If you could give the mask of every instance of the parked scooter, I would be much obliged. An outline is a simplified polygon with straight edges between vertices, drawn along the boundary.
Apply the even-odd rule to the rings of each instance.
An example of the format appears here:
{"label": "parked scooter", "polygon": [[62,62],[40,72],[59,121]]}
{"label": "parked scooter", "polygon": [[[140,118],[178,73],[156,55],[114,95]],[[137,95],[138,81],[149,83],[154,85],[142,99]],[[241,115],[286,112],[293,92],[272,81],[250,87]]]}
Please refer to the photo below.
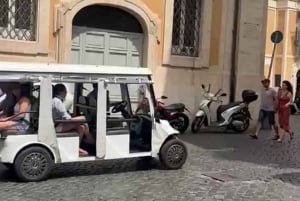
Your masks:
{"label": "parked scooter", "polygon": [[[158,99],[157,100],[156,109],[159,115],[159,118],[162,119],[168,120],[170,124],[174,129],[178,130],[181,134],[185,132],[187,129],[189,125],[189,120],[188,116],[183,112],[186,111],[190,112],[185,106],[183,103],[177,103],[166,106],[165,105],[165,104]],[[166,99],[169,97],[163,96],[159,99]]]}
{"label": "parked scooter", "polygon": [[251,116],[248,107],[249,103],[253,102],[253,101],[257,100],[258,96],[254,91],[250,90],[244,90],[242,93],[242,97],[243,101],[234,102],[226,105],[220,105],[217,109],[217,121],[213,122],[211,118],[211,113],[210,106],[212,102],[222,103],[221,97],[227,96],[227,93],[220,93],[222,89],[219,89],[216,94],[210,93],[210,84],[207,91],[205,85],[201,84],[204,91],[203,98],[204,96],[204,100],[200,103],[198,111],[195,116],[195,118],[192,123],[192,127],[191,129],[193,133],[198,133],[203,124],[207,127],[221,128],[221,127],[232,130],[237,133],[241,133],[247,130],[249,127]]}

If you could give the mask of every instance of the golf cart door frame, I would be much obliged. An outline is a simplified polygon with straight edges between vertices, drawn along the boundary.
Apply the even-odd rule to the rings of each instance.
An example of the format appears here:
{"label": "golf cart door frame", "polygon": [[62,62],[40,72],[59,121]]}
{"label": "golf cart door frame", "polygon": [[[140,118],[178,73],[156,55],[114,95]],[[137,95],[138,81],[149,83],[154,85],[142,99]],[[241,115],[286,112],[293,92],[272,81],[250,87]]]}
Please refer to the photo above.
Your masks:
{"label": "golf cart door frame", "polygon": [[98,81],[97,103],[97,115],[96,134],[96,157],[99,158],[103,159],[105,157],[106,151],[106,138],[107,110],[107,94],[106,81],[102,79]]}
{"label": "golf cart door frame", "polygon": [[56,136],[56,133],[53,121],[52,112],[52,76],[46,76],[48,77],[41,78],[40,81],[40,92],[39,96],[40,98],[39,107],[38,140],[40,142],[49,146],[54,151],[55,155],[56,162],[61,162],[61,160],[60,153]]}

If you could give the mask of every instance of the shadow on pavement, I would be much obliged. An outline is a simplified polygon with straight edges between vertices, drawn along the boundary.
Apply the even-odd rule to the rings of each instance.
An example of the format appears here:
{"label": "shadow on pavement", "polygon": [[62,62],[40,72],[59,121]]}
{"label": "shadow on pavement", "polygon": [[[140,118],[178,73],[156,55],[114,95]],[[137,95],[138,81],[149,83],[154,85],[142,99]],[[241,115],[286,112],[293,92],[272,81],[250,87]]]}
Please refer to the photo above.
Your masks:
{"label": "shadow on pavement", "polygon": [[291,184],[295,186],[300,186],[300,172],[291,172],[293,173],[289,173],[281,174],[273,176],[274,179],[277,179],[282,181],[282,182]]}
{"label": "shadow on pavement", "polygon": [[[295,137],[291,143],[288,143],[290,137],[286,136],[286,140],[284,143],[280,144],[272,140],[272,130],[262,130],[260,134],[259,139],[254,140],[249,137],[249,134],[254,132],[254,129],[250,129],[247,133],[241,134],[219,133],[207,133],[191,134],[180,136],[183,140],[198,147],[202,148],[203,152],[207,152],[215,158],[223,159],[231,161],[239,161],[248,162],[261,165],[284,168],[296,168],[300,167],[300,137],[295,132]],[[297,126],[297,120],[293,117],[292,125]]]}
{"label": "shadow on pavement", "polygon": [[[151,160],[150,158],[144,158],[142,159],[125,159],[121,160],[99,161],[90,162],[68,163],[55,165],[50,175],[49,179],[64,178],[76,176],[89,176],[96,175],[115,174],[129,172],[146,171],[144,170],[160,169],[159,163],[155,160]],[[18,181],[15,175],[13,170],[5,167],[1,167],[0,182],[16,182]]]}
{"label": "shadow on pavement", "polygon": [[56,178],[78,176],[96,175],[113,174],[128,172],[142,171],[154,169],[159,169],[159,164],[157,161],[146,158],[144,159],[127,159],[119,160],[101,161],[91,162],[77,163],[73,163],[56,165],[51,175],[51,178]]}

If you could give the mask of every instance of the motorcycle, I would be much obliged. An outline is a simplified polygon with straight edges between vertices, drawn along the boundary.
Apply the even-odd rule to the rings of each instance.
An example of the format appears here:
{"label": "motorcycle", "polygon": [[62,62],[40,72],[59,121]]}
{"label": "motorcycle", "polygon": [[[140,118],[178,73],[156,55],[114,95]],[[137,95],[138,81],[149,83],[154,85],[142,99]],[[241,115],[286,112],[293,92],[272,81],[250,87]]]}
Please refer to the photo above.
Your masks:
{"label": "motorcycle", "polygon": [[158,113],[160,119],[163,119],[169,121],[170,125],[175,129],[177,130],[182,134],[186,131],[189,126],[189,120],[188,116],[183,112],[186,111],[190,112],[183,103],[177,103],[166,106],[165,105],[164,103],[159,100],[162,99],[166,99],[169,97],[163,96],[159,99],[157,99],[156,104],[156,109]]}
{"label": "motorcycle", "polygon": [[[200,104],[198,110],[192,123],[192,127],[191,129],[193,133],[197,133],[204,124],[207,127],[221,128],[221,127],[232,130],[237,133],[241,133],[245,131],[249,128],[250,123],[250,119],[252,119],[251,115],[249,111],[248,106],[253,101],[257,100],[258,96],[254,91],[250,90],[244,90],[242,93],[242,97],[243,101],[239,101],[231,103],[226,105],[222,105],[221,96],[222,98],[228,95],[225,93],[221,93],[222,89],[220,89],[214,94],[210,92],[210,84],[207,91],[205,85],[202,84],[202,88],[204,91],[203,96],[204,98]],[[217,112],[217,121],[213,122],[211,118],[211,114],[210,105],[214,102],[221,104],[217,109],[216,114]]]}

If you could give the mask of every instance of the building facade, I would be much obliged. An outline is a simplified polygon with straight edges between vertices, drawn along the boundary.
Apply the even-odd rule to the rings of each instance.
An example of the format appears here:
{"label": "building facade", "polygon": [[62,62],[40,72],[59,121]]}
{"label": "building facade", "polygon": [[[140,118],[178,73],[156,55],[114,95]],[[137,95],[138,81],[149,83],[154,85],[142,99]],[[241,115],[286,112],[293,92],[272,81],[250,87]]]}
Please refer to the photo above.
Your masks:
{"label": "building facade", "polygon": [[195,110],[201,98],[201,84],[212,84],[212,91],[221,88],[235,99],[240,100],[241,91],[246,88],[258,90],[263,73],[268,1],[263,0],[124,0],[6,0],[0,2],[0,60],[10,61],[90,64],[146,67],[151,69],[154,75],[156,95],[168,95],[170,103],[180,101],[186,103],[190,109]]}
{"label": "building facade", "polygon": [[298,63],[300,52],[300,40],[299,17],[300,5],[298,0],[269,0],[268,10],[267,31],[266,51],[265,62],[265,76],[269,75],[268,74],[272,54],[273,44],[270,39],[270,36],[273,31],[278,30],[282,32],[284,37],[281,43],[276,47],[276,51],[274,57],[273,63],[273,67],[271,73],[271,81],[273,86],[279,87],[282,80],[288,80],[295,86],[296,90],[296,94],[300,92],[300,65],[296,63]]}

